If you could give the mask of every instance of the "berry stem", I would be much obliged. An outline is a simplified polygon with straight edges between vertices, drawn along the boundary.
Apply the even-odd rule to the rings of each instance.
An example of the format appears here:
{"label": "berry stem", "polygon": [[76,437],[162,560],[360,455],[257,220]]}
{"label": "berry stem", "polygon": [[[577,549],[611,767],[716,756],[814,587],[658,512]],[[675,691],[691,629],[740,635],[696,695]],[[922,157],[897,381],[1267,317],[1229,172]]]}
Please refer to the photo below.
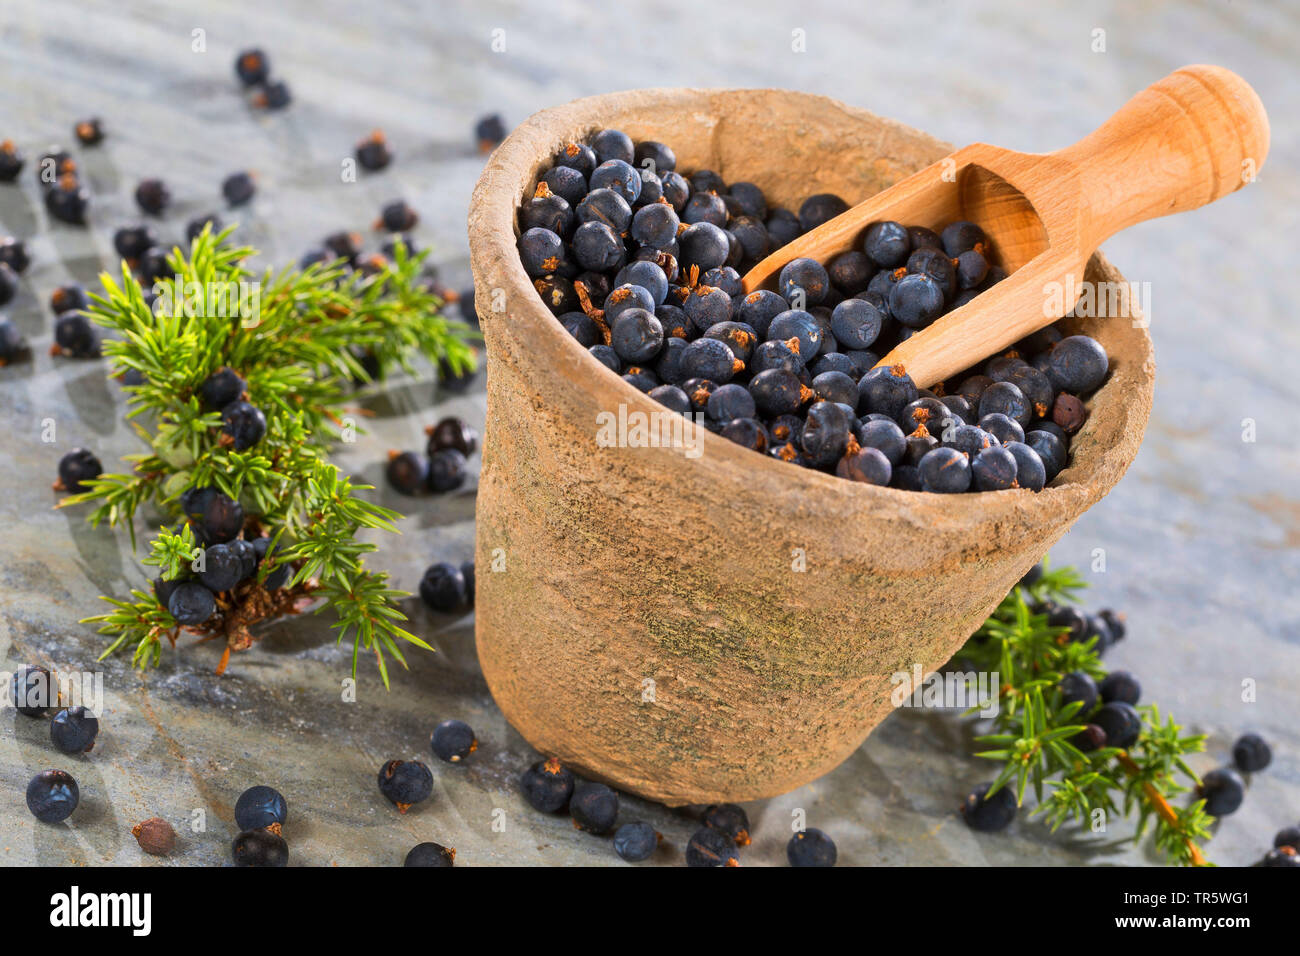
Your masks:
{"label": "berry stem", "polygon": [[[1178,816],[1163,795],[1148,781],[1143,781],[1142,790],[1148,802],[1159,816],[1172,827],[1178,828],[1179,824]],[[1126,752],[1120,752],[1116,759],[1123,768],[1131,777],[1138,778],[1141,774],[1141,769]],[[1192,865],[1201,866],[1206,865],[1206,860],[1200,848],[1189,838],[1185,838]]]}

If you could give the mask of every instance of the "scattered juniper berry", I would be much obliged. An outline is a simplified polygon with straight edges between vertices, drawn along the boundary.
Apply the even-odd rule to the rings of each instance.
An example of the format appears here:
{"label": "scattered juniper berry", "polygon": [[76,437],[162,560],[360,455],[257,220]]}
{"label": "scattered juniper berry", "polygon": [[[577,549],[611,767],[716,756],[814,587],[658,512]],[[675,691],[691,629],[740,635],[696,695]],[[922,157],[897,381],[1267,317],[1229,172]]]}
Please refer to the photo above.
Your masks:
{"label": "scattered juniper berry", "polygon": [[437,422],[428,432],[429,438],[427,448],[429,454],[444,448],[452,448],[467,456],[474,454],[479,447],[479,433],[459,417],[445,417]]}
{"label": "scattered juniper berry", "polygon": [[876,367],[869,372],[859,381],[859,411],[876,412],[887,415],[892,419],[896,419],[905,407],[918,397],[916,386],[902,365],[897,365],[890,367]]}
{"label": "scattered juniper berry", "polygon": [[778,291],[788,301],[794,303],[798,294],[802,293],[805,305],[813,305],[821,303],[826,297],[829,288],[830,280],[825,268],[815,260],[808,258],[796,258],[782,268],[778,281]]}
{"label": "scattered juniper berry", "polygon": [[1266,741],[1258,735],[1253,733],[1243,735],[1235,742],[1232,750],[1234,763],[1241,772],[1252,773],[1261,771],[1268,767],[1272,759],[1271,749]]}
{"label": "scattered juniper berry", "polygon": [[996,832],[1005,829],[1014,819],[1018,810],[1015,794],[1010,786],[1004,786],[991,795],[988,794],[992,784],[984,784],[975,788],[966,798],[961,808],[963,816],[968,826],[977,831],[984,832]]}
{"label": "scattered juniper berry", "polygon": [[288,845],[282,836],[269,829],[254,829],[239,834],[232,842],[231,852],[233,864],[237,867],[285,867],[288,861]]}
{"label": "scattered juniper berry", "polygon": [[51,739],[56,748],[67,754],[82,754],[90,751],[93,747],[98,731],[99,720],[83,706],[75,706],[58,712],[52,721],[50,729]]}
{"label": "scattered juniper berry", "polygon": [[370,171],[378,171],[388,166],[394,158],[382,130],[375,130],[364,139],[357,143],[355,153],[358,164],[363,168]]}
{"label": "scattered juniper berry", "polygon": [[617,793],[604,784],[587,782],[576,786],[569,801],[569,809],[575,828],[598,835],[604,835],[613,830],[617,818],[619,802]]}
{"label": "scattered juniper berry", "polygon": [[444,721],[436,726],[431,736],[431,748],[436,757],[444,761],[454,763],[460,762],[477,750],[478,742],[471,727],[463,721],[453,719]]}
{"label": "scattered juniper berry", "polygon": [[390,760],[381,767],[378,774],[378,785],[381,793],[395,805],[401,813],[405,813],[411,806],[431,797],[433,785],[433,776],[427,765],[420,761]]}
{"label": "scattered juniper berry", "polygon": [[11,701],[19,713],[29,717],[42,717],[56,702],[56,694],[49,670],[41,667],[29,665],[22,665],[12,674],[10,684]]}
{"label": "scattered juniper berry", "polygon": [[15,180],[20,173],[24,163],[24,157],[11,140],[0,141],[0,181],[11,182]]}
{"label": "scattered juniper berry", "polygon": [[287,801],[278,791],[271,787],[263,785],[256,785],[247,789],[238,798],[234,808],[235,824],[243,831],[261,829],[276,824],[283,826],[287,823]]}
{"label": "scattered juniper berry", "polygon": [[1273,846],[1276,848],[1288,847],[1300,851],[1300,826],[1292,826],[1280,830],[1275,836]]}
{"label": "scattered juniper berry", "polygon": [[425,842],[418,844],[409,851],[404,860],[403,867],[440,867],[444,868],[453,867],[456,850],[433,842]]}
{"label": "scattered juniper berry", "polygon": [[26,802],[29,810],[37,819],[45,823],[58,823],[69,817],[77,807],[79,800],[79,788],[74,778],[64,771],[51,769],[40,772],[31,779],[26,790]]}
{"label": "scattered juniper berry", "polygon": [[89,193],[71,173],[59,177],[57,183],[45,192],[44,200],[47,210],[53,218],[65,223],[75,225],[84,225],[90,202]]}
{"label": "scattered juniper berry", "polygon": [[385,472],[389,485],[402,494],[413,495],[424,489],[429,479],[429,458],[415,452],[391,452]]}
{"label": "scattered juniper berry", "polygon": [[837,849],[832,839],[820,829],[808,828],[793,835],[787,845],[787,859],[791,867],[833,867],[837,860]]}
{"label": "scattered juniper berry", "polygon": [[621,825],[615,832],[613,840],[614,848],[619,857],[628,862],[639,862],[651,858],[663,837],[650,824],[638,821]]}
{"label": "scattered juniper berry", "polygon": [[574,791],[575,781],[572,772],[565,768],[556,757],[534,763],[521,777],[520,786],[526,800],[535,809],[541,812],[554,813],[561,811],[567,806]]}
{"label": "scattered juniper berry", "polygon": [[235,71],[240,81],[246,86],[253,86],[263,82],[269,77],[269,65],[266,57],[260,49],[250,49],[239,53],[235,63]]}
{"label": "scattered juniper berry", "polygon": [[735,842],[728,836],[718,830],[705,826],[695,832],[687,843],[685,854],[686,863],[690,867],[719,867],[723,866],[734,867],[739,866],[739,856]]}
{"label": "scattered juniper berry", "polygon": [[725,834],[740,847],[747,846],[751,841],[749,819],[744,808],[736,804],[716,804],[706,807],[702,817],[703,824]]}
{"label": "scattered juniper berry", "polygon": [[635,162],[635,149],[631,138],[624,132],[614,129],[604,129],[591,136],[590,145],[600,163],[615,159],[631,164]]}
{"label": "scattered juniper berry", "polygon": [[84,483],[99,477],[104,471],[98,458],[91,452],[82,448],[76,448],[63,455],[58,464],[58,478],[57,489],[73,493],[79,493],[86,490]]}
{"label": "scattered juniper berry", "polygon": [[430,609],[442,613],[455,613],[466,604],[466,583],[460,568],[448,562],[438,562],[428,567],[423,574],[419,584],[418,591],[423,601]]}
{"label": "scattered juniper berry", "polygon": [[150,178],[141,181],[137,186],[135,192],[136,201],[142,210],[153,215],[161,215],[172,201],[170,191],[162,179]]}
{"label": "scattered juniper berry", "polygon": [[889,312],[898,322],[910,328],[917,329],[925,328],[942,313],[944,306],[944,293],[938,282],[927,273],[907,274],[894,285],[889,294]]}
{"label": "scattered juniper berry", "polygon": [[498,114],[493,113],[482,117],[475,123],[474,134],[479,150],[484,153],[489,152],[502,142],[506,136],[507,132],[503,118]]}
{"label": "scattered juniper berry", "polygon": [[223,182],[221,189],[223,197],[232,206],[239,206],[247,203],[252,199],[256,191],[254,175],[246,171],[240,171],[227,176]]}
{"label": "scattered juniper berry", "polygon": [[1245,783],[1235,770],[1228,768],[1220,768],[1204,774],[1196,791],[1196,797],[1205,800],[1205,812],[1216,817],[1228,816],[1239,808],[1244,800],[1245,792]]}

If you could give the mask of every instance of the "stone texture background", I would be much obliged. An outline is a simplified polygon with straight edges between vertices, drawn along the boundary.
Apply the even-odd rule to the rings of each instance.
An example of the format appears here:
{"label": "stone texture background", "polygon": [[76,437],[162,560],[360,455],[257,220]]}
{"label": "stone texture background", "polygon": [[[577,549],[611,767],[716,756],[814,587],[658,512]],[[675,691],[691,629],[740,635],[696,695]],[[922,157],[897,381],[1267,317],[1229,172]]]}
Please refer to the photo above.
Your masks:
{"label": "stone texture background", "polygon": [[[472,147],[474,119],[498,110],[511,122],[575,96],[641,86],[783,86],[827,94],[964,144],[976,140],[1044,151],[1074,141],[1132,94],[1184,62],[1212,62],[1240,71],[1258,90],[1273,119],[1272,155],[1258,183],[1221,203],[1176,220],[1145,223],[1107,244],[1109,257],[1134,281],[1148,282],[1159,375],[1153,416],[1138,460],[1117,490],[1084,517],[1053,557],[1088,568],[1104,548],[1105,570],[1089,570],[1090,602],[1129,613],[1130,637],[1110,658],[1141,675],[1147,695],[1211,738],[1200,771],[1225,761],[1235,736],[1251,728],[1275,742],[1275,766],[1251,781],[1247,805],[1219,827],[1208,854],[1222,865],[1258,860],[1276,829],[1300,818],[1300,464],[1285,411],[1297,401],[1290,247],[1299,208],[1292,53],[1300,36],[1300,11],[1268,3],[1033,4],[873,3],[868,9],[811,0],[803,5],[660,3],[651,12],[553,0],[543,18],[529,4],[11,0],[0,11],[0,136],[16,140],[32,162],[48,141],[74,148],[94,195],[89,231],[49,225],[29,166],[17,186],[0,188],[0,231],[27,239],[35,260],[7,314],[28,334],[33,363],[0,370],[0,670],[28,661],[104,675],[106,712],[97,750],[85,759],[62,758],[48,743],[46,723],[0,713],[0,864],[158,863],[142,856],[128,828],[146,816],[164,815],[183,831],[173,863],[225,863],[239,791],[268,782],[286,794],[292,864],[398,864],[410,845],[429,838],[457,847],[462,865],[619,863],[606,842],[541,817],[517,798],[512,779],[534,756],[495,710],[476,667],[471,619],[440,619],[408,601],[414,627],[436,647],[385,692],[364,664],[358,703],[340,703],[346,657],[321,617],[282,625],[214,677],[218,651],[210,645],[165,655],[162,668],[142,677],[123,659],[95,662],[101,639],[79,623],[100,593],[123,593],[147,580],[124,535],[90,529],[78,513],[51,510],[57,457],[76,444],[108,461],[138,447],[101,364],[51,359],[47,298],[63,281],[88,281],[111,262],[111,230],[134,214],[130,192],[139,177],[161,175],[177,201],[159,231],[178,238],[188,215],[219,207],[219,181],[234,169],[256,169],[262,187],[239,238],[261,248],[269,262],[294,257],[328,231],[366,227],[383,201],[404,195],[423,215],[418,234],[453,287],[469,283],[465,229],[466,203],[483,162]],[[899,711],[851,759],[820,782],[750,808],[756,843],[743,855],[747,866],[782,862],[792,810],[834,835],[844,864],[1087,864],[1157,862],[1121,823],[1099,836],[1047,829],[1023,817],[1002,837],[979,837],[954,812],[964,791],[989,775],[953,715]],[[337,458],[346,470],[376,483],[387,447],[419,447],[424,425],[447,413],[482,420],[482,387],[458,396],[437,390],[430,376],[396,384],[361,403],[374,413],[371,433]],[[413,589],[426,563],[470,557],[473,539],[473,490],[443,499],[378,498],[408,513],[401,538],[385,541],[378,562]],[[437,719],[468,719],[483,742],[466,767],[437,766],[435,799],[402,818],[379,796],[372,779],[383,759],[427,754],[427,735]],[[295,93],[290,110],[264,117],[249,110],[236,87],[230,63],[243,46],[261,44]],[[65,826],[37,825],[23,806],[23,786],[47,765],[68,768],[82,784],[82,807]],[[385,174],[341,184],[337,166],[361,135],[382,126],[398,153]],[[665,834],[667,864],[680,861],[690,818],[630,798],[623,818],[651,820]],[[99,114],[110,138],[96,150],[73,147],[75,119]],[[1258,703],[1241,703],[1241,681],[1258,681]],[[40,442],[41,421],[54,419],[58,441]],[[1258,422],[1258,441],[1243,443],[1242,419]],[[807,53],[791,52],[792,30],[805,30]],[[192,52],[192,30],[206,30],[206,53]],[[1093,52],[1093,30],[1105,29],[1106,53]],[[491,52],[492,30],[504,30],[505,52]]]}

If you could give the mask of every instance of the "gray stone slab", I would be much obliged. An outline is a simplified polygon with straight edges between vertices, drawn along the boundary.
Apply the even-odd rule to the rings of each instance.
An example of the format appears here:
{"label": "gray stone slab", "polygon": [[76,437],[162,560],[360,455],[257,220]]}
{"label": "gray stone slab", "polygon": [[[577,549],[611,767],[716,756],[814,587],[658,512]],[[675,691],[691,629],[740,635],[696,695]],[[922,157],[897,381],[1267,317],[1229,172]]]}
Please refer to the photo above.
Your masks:
{"label": "gray stone slab", "polygon": [[[1290,320],[1297,199],[1295,52],[1300,22],[1289,4],[950,4],[732,3],[717,11],[683,0],[655,4],[656,29],[593,35],[613,15],[570,0],[552,0],[543,18],[529,5],[307,2],[203,4],[9,0],[0,15],[0,131],[33,157],[47,141],[70,144],[75,119],[103,116],[109,139],[95,150],[76,150],[95,198],[93,229],[49,225],[30,171],[0,192],[2,230],[29,240],[35,261],[8,313],[34,342],[34,363],[0,370],[0,527],[0,668],[26,661],[103,672],[108,700],[99,745],[87,759],[64,759],[49,747],[46,722],[0,714],[0,863],[148,863],[129,836],[131,823],[162,814],[184,832],[173,863],[225,862],[236,795],[251,783],[272,783],[288,796],[293,864],[394,864],[420,839],[455,845],[462,865],[618,863],[607,843],[530,812],[513,793],[513,778],[534,756],[494,707],[476,666],[471,620],[440,620],[407,601],[416,631],[436,646],[385,692],[365,665],[357,703],[340,702],[346,659],[320,617],[280,625],[216,679],[217,648],[186,646],[143,677],[121,656],[95,666],[101,639],[80,623],[102,591],[119,594],[148,580],[124,535],[90,529],[76,512],[51,511],[54,464],[65,449],[83,443],[108,461],[139,447],[123,422],[123,401],[99,364],[50,359],[49,291],[66,280],[89,280],[111,260],[111,229],[133,215],[130,191],[140,176],[163,175],[178,199],[161,232],[177,239],[188,215],[219,207],[220,179],[240,167],[258,171],[262,188],[239,235],[281,262],[336,228],[365,228],[382,202],[403,195],[423,214],[419,231],[452,286],[468,283],[465,207],[481,166],[469,133],[476,116],[499,109],[512,124],[539,108],[610,89],[663,85],[791,87],[825,93],[962,143],[983,140],[1026,150],[1050,150],[1082,136],[1139,88],[1188,61],[1234,67],[1255,85],[1274,118],[1272,156],[1258,184],[1210,209],[1137,227],[1105,247],[1130,279],[1150,283],[1160,381],[1145,447],[1120,487],[1082,519],[1053,555],[1087,569],[1102,548],[1106,571],[1089,571],[1093,602],[1126,610],[1132,635],[1111,660],[1140,674],[1150,696],[1212,740],[1200,771],[1222,762],[1236,734],[1252,728],[1274,740],[1277,758],[1208,847],[1219,864],[1257,860],[1278,828],[1300,819],[1296,686],[1300,679],[1299,460],[1287,410],[1295,405],[1299,330]],[[1107,835],[1053,834],[1023,817],[1001,838],[974,836],[954,812],[964,791],[990,774],[969,752],[970,729],[948,715],[899,711],[834,773],[789,795],[749,806],[756,833],[746,864],[780,863],[795,809],[835,837],[845,864],[1091,864],[1157,862],[1117,823]],[[372,400],[372,433],[337,457],[344,469],[376,482],[385,449],[420,445],[422,426],[447,413],[482,422],[483,394],[439,395],[427,375]],[[409,515],[376,559],[409,589],[430,560],[472,556],[473,498],[471,490],[445,499],[408,501],[381,490],[377,499]],[[483,745],[466,767],[436,767],[436,798],[402,818],[377,793],[373,776],[385,758],[426,754],[431,726],[450,715],[470,721]],[[245,106],[230,70],[236,50],[260,43],[297,98],[284,114],[257,116]],[[68,768],[80,780],[83,804],[66,827],[37,825],[22,805],[26,779],[51,764]],[[355,140],[375,126],[386,130],[398,155],[391,171],[348,185],[337,175]],[[649,819],[668,838],[664,862],[678,862],[693,825],[686,816],[629,797],[625,817]],[[1241,419],[1258,421],[1258,442],[1241,442]],[[1258,681],[1258,704],[1241,703],[1240,685]],[[40,443],[41,421],[54,419],[58,443]],[[791,52],[794,29],[805,30],[807,53]],[[205,30],[207,53],[192,52],[193,30]],[[202,809],[208,829],[194,834],[186,824]],[[1106,30],[1106,53],[1091,51],[1096,28]],[[491,51],[492,30],[504,30],[505,52]]]}

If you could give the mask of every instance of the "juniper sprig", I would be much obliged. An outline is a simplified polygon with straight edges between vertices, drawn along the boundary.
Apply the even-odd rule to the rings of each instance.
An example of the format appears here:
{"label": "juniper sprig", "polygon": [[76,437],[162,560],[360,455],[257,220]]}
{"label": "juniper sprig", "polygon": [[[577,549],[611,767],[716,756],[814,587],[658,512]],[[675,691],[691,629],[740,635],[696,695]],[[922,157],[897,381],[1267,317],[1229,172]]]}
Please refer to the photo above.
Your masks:
{"label": "juniper sprig", "polygon": [[[246,265],[256,251],[228,244],[229,229],[216,235],[205,229],[186,252],[176,248],[168,259],[173,274],[147,291],[124,263],[120,279],[104,273],[90,312],[95,322],[117,334],[103,344],[117,377],[131,376],[127,416],[148,450],[125,456],[129,469],[103,474],[60,505],[92,504],[91,525],[127,526],[134,548],[136,519],[145,505],[179,525],[156,534],[144,563],[158,566],[165,581],[189,575],[202,552],[179,510],[182,493],[213,486],[242,504],[246,516],[245,537],[268,534],[276,541],[256,578],[217,600],[217,614],[195,630],[205,639],[224,638],[223,670],[230,652],[252,644],[252,624],[302,609],[314,599],[337,614],[338,641],[353,641],[352,672],[363,649],[374,654],[381,677],[388,685],[387,654],[406,666],[400,643],[429,646],[400,626],[406,618],[394,603],[406,593],[389,588],[387,574],[367,569],[364,558],[377,547],[356,537],[363,528],[397,533],[398,514],[359,495],[371,486],[355,484],[326,459],[331,448],[356,423],[342,414],[351,389],[400,367],[409,370],[416,352],[457,375],[475,367],[474,331],[440,314],[441,303],[422,275],[424,255],[410,255],[399,241],[391,264],[366,278],[337,262],[254,274]],[[128,601],[105,597],[114,610],[86,619],[113,639],[104,656],[131,644],[138,667],[160,662],[162,637],[174,644],[180,628],[155,595],[136,590]],[[232,368],[246,381],[248,397],[266,416],[266,435],[252,447],[239,452],[222,436],[220,414],[204,407],[198,387],[221,368]],[[264,588],[268,573],[288,563],[294,572],[283,589]]]}
{"label": "juniper sprig", "polygon": [[1085,727],[1080,701],[1063,704],[1058,682],[1068,673],[1081,670],[1098,679],[1106,674],[1095,635],[1084,641],[1068,641],[1066,628],[1049,626],[1047,614],[1035,612],[1046,605],[1073,602],[1086,584],[1072,568],[1046,568],[1035,583],[1016,586],[958,654],[963,666],[998,673],[1001,682],[999,708],[991,733],[976,739],[987,747],[976,755],[1003,763],[990,793],[1006,785],[1014,788],[1019,805],[1031,787],[1037,804],[1030,815],[1042,815],[1053,831],[1071,820],[1086,826],[1099,809],[1107,820],[1136,815],[1135,840],[1141,840],[1154,820],[1154,844],[1173,864],[1206,865],[1199,844],[1208,837],[1210,820],[1200,799],[1179,810],[1170,801],[1200,781],[1184,760],[1185,755],[1204,750],[1205,735],[1189,735],[1153,705],[1139,706],[1144,725],[1137,741],[1130,749],[1107,747],[1084,753],[1071,741]]}

